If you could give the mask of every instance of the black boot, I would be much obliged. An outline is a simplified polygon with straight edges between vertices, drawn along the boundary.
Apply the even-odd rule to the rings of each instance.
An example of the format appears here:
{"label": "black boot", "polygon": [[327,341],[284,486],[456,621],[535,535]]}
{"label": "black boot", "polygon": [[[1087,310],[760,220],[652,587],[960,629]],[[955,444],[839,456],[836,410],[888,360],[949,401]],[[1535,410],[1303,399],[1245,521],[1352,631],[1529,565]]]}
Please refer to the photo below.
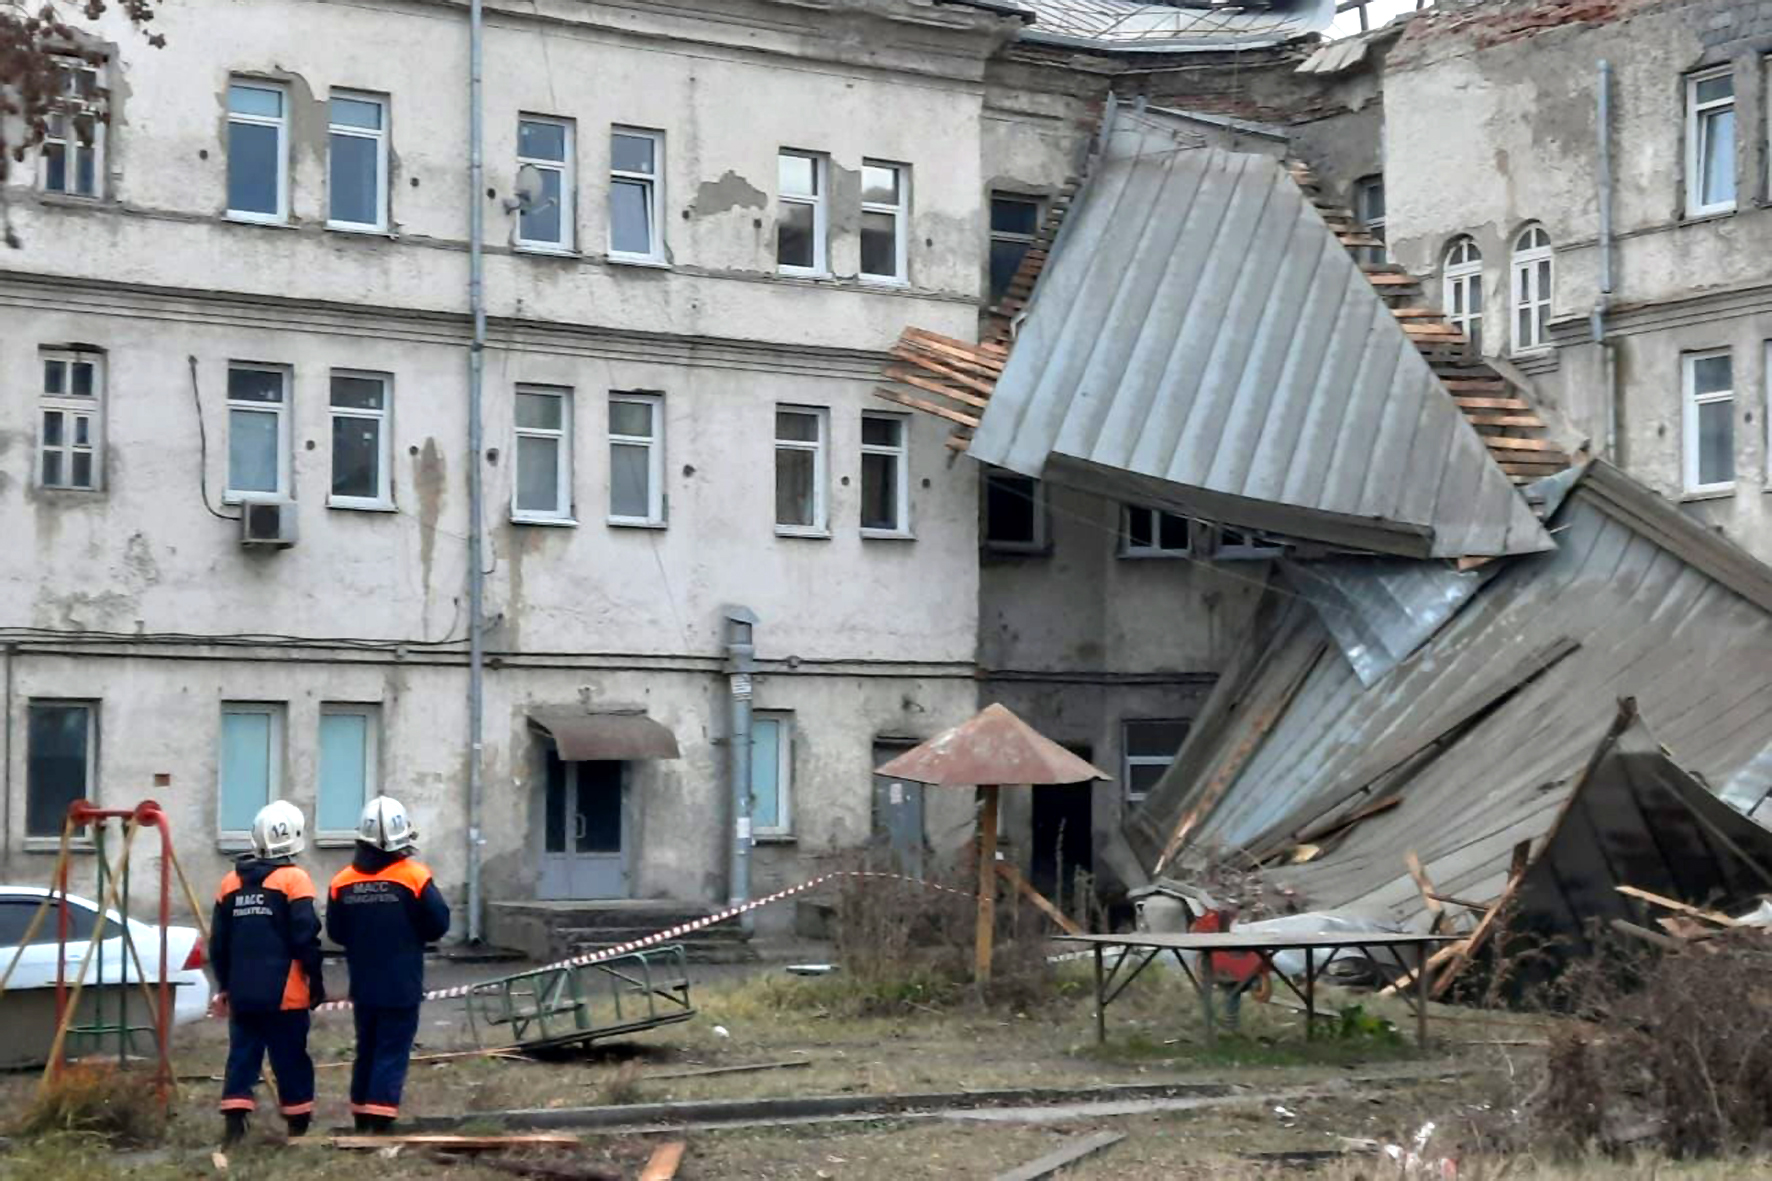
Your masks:
{"label": "black boot", "polygon": [[232,1147],[241,1141],[246,1135],[248,1123],[248,1112],[241,1110],[229,1110],[224,1112],[225,1128],[223,1142],[223,1148]]}
{"label": "black boot", "polygon": [[359,1133],[370,1133],[373,1129],[373,1117],[365,1113],[353,1113],[354,1130]]}
{"label": "black boot", "polygon": [[302,1137],[308,1132],[311,1122],[311,1115],[305,1113],[286,1117],[287,1134],[290,1139]]}
{"label": "black boot", "polygon": [[370,1131],[372,1135],[388,1135],[392,1133],[394,1121],[394,1117],[383,1115],[371,1115],[369,1118],[371,1122]]}

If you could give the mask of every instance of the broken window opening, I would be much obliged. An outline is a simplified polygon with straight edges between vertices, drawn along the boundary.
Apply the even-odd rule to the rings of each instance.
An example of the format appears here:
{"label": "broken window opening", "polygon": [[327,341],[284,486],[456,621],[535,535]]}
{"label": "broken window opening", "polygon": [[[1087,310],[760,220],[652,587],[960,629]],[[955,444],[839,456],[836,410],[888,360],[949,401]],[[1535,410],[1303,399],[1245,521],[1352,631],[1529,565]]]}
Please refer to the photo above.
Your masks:
{"label": "broken window opening", "polygon": [[95,199],[102,198],[107,124],[106,95],[100,81],[98,65],[71,56],[56,67],[60,86],[53,112],[48,115],[39,152],[39,179],[43,191],[68,196]]}
{"label": "broken window opening", "polygon": [[999,469],[987,470],[983,483],[984,497],[984,545],[987,550],[1003,553],[1047,553],[1049,548],[1045,486],[1040,480]]}

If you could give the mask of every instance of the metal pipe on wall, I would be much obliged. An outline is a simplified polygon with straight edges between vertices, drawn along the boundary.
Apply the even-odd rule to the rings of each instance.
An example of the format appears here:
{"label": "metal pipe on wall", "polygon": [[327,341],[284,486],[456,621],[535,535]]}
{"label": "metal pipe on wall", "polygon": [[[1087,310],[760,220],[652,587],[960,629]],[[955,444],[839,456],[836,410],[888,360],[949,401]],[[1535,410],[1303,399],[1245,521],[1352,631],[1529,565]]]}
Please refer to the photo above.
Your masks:
{"label": "metal pipe on wall", "polygon": [[1609,61],[1602,59],[1598,64],[1597,99],[1597,188],[1600,289],[1590,316],[1591,336],[1600,350],[1604,404],[1604,455],[1616,463],[1618,427],[1616,369],[1613,344],[1607,339],[1605,321],[1613,289],[1613,252],[1610,108],[1611,70]]}
{"label": "metal pipe on wall", "polygon": [[467,940],[475,944],[482,939],[481,833],[484,682],[483,598],[485,577],[483,529],[483,438],[482,405],[486,319],[484,288],[484,187],[483,122],[484,29],[482,0],[470,0],[469,259],[469,298],[473,324],[469,360],[468,417],[468,476],[469,510],[468,549],[469,711],[466,876]]}
{"label": "metal pipe on wall", "polygon": [[[743,606],[726,606],[723,611],[729,696],[729,729],[728,768],[732,816],[729,863],[729,906],[738,906],[749,900],[751,859],[753,840],[751,806],[752,723],[753,675],[755,668],[754,627],[759,617]],[[741,916],[741,926],[748,931],[753,923],[750,913]]]}

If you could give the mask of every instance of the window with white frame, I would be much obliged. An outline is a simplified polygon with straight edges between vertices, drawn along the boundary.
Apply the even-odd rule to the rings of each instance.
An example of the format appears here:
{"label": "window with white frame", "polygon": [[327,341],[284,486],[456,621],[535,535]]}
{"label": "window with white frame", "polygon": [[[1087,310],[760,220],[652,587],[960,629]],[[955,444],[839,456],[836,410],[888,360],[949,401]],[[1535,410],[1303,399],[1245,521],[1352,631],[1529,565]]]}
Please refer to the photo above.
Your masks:
{"label": "window with white frame", "polygon": [[1707,493],[1733,490],[1735,475],[1734,414],[1732,355],[1727,349],[1683,355],[1684,412],[1683,419],[1684,482],[1687,493]]}
{"label": "window with white frame", "polygon": [[25,834],[27,838],[57,838],[61,834],[69,806],[79,800],[97,801],[99,703],[95,701],[47,700],[33,699],[27,705],[26,752],[26,803]]}
{"label": "window with white frame", "polygon": [[612,392],[609,397],[608,422],[610,457],[610,495],[608,519],[611,524],[656,526],[665,523],[664,477],[663,400],[660,394],[639,392]]}
{"label": "window with white frame", "polygon": [[39,150],[41,187],[47,192],[86,198],[102,198],[106,124],[104,99],[97,64],[70,57],[57,65],[58,94],[46,122],[43,139]]}
{"label": "window with white frame", "polygon": [[1735,209],[1735,116],[1733,75],[1729,66],[1690,76],[1687,80],[1686,103],[1686,214],[1693,217]]}
{"label": "window with white frame", "polygon": [[1357,248],[1357,256],[1362,263],[1369,265],[1382,265],[1388,261],[1388,251],[1384,244],[1386,236],[1386,203],[1383,179],[1379,174],[1356,180],[1353,191],[1355,221],[1368,236],[1378,240],[1378,245]]}
{"label": "window with white frame", "polygon": [[908,166],[864,160],[862,172],[861,261],[860,272],[863,278],[903,282],[908,280],[907,239],[907,219],[910,171]]}
{"label": "window with white frame", "polygon": [[793,713],[756,711],[752,718],[751,787],[751,809],[752,831],[755,836],[780,838],[792,835],[792,785],[794,722]]}
{"label": "window with white frame", "polygon": [[236,79],[229,84],[228,96],[227,212],[234,219],[267,222],[285,221],[288,210],[287,96],[283,86],[270,82]]}
{"label": "window with white frame", "polygon": [[519,119],[517,164],[519,169],[534,168],[539,183],[533,198],[518,214],[517,242],[521,246],[536,249],[571,251],[574,247],[573,125],[569,120],[526,115]]}
{"label": "window with white frame", "polygon": [[1031,248],[1038,231],[1042,214],[1042,204],[1039,198],[993,192],[990,203],[990,232],[988,266],[989,275],[988,302],[993,306],[1001,302],[1025,256]]}
{"label": "window with white frame", "polygon": [[387,508],[392,506],[391,378],[386,374],[333,370],[330,381],[331,457],[332,466],[329,505],[343,508]]}
{"label": "window with white frame", "polygon": [[1184,557],[1190,554],[1190,518],[1146,506],[1124,505],[1121,553],[1123,557]]}
{"label": "window with white frame", "polygon": [[1516,237],[1511,264],[1515,352],[1548,347],[1548,320],[1551,308],[1553,273],[1553,254],[1550,239],[1541,226],[1532,225]]}
{"label": "window with white frame", "polygon": [[985,548],[991,551],[1009,553],[1045,553],[1048,548],[1047,517],[1044,485],[1039,479],[995,468],[986,470],[983,482],[983,535]]}
{"label": "window with white frame", "polygon": [[1483,293],[1482,254],[1471,236],[1462,236],[1452,243],[1444,257],[1442,307],[1448,323],[1466,336],[1474,353],[1482,354]]}
{"label": "window with white frame", "polygon": [[284,367],[246,363],[230,363],[228,379],[228,472],[224,499],[234,503],[244,499],[283,498],[289,497],[289,371]]}
{"label": "window with white frame", "polygon": [[570,390],[555,387],[521,386],[516,389],[514,410],[515,440],[513,518],[520,521],[570,521],[572,517],[571,479],[572,475],[572,419]]}
{"label": "window with white frame", "polygon": [[218,768],[217,830],[219,839],[228,844],[243,844],[249,839],[251,826],[257,812],[273,799],[280,798],[284,759],[285,706],[281,703],[252,703],[230,702],[222,704]]}
{"label": "window with white frame", "polygon": [[329,101],[329,228],[365,231],[385,231],[388,226],[388,104],[384,96],[334,91]]}
{"label": "window with white frame", "polygon": [[864,536],[909,536],[908,416],[892,413],[864,411],[861,424],[861,491],[860,524]]}
{"label": "window with white frame", "polygon": [[775,521],[778,534],[823,535],[828,532],[826,476],[827,464],[828,410],[815,407],[777,406],[775,416]]}
{"label": "window with white frame", "polygon": [[827,242],[826,157],[813,153],[783,150],[778,159],[777,259],[779,272],[789,274],[823,275],[828,271]]}
{"label": "window with white frame", "polygon": [[323,703],[320,710],[318,744],[318,768],[314,828],[321,841],[343,843],[353,840],[362,809],[369,799],[380,793],[380,706],[376,704]]}
{"label": "window with white frame", "polygon": [[617,127],[612,130],[610,152],[611,181],[609,195],[609,253],[612,258],[652,262],[663,261],[664,252],[661,217],[664,138],[660,132]]}
{"label": "window with white frame", "polygon": [[1173,762],[1191,728],[1191,723],[1184,720],[1125,720],[1123,724],[1123,784],[1127,799],[1134,802],[1143,800],[1156,785]]}
{"label": "window with white frame", "polygon": [[45,489],[97,490],[102,484],[102,425],[104,370],[102,353],[68,350],[43,350],[40,355],[43,369],[39,447],[39,485]]}

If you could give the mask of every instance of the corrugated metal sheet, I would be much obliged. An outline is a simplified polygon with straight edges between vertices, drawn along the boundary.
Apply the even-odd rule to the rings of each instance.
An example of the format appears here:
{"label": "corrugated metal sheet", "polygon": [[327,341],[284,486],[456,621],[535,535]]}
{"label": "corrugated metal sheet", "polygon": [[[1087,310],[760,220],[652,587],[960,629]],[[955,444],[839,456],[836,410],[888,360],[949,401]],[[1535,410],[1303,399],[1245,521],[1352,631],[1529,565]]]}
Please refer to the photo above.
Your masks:
{"label": "corrugated metal sheet", "polygon": [[1266,157],[1182,146],[1194,132],[1155,111],[1117,111],[1102,159],[1066,221],[969,452],[986,462],[1214,521],[1342,546],[1409,557],[1495,556],[1543,551],[1553,544],[1359,268],[1280,164]]}
{"label": "corrugated metal sheet", "polygon": [[1435,633],[1475,593],[1486,576],[1485,571],[1459,571],[1450,564],[1387,558],[1284,562],[1285,579],[1309,600],[1363,684],[1370,687]]}
{"label": "corrugated metal sheet", "polygon": [[[1020,34],[1023,40],[1099,50],[1143,52],[1178,52],[1258,47],[1278,44],[1327,29],[1335,17],[1335,0],[1299,0],[1242,8],[1231,5],[1178,6],[1129,0],[1019,0],[1014,7],[1033,16],[1033,22]],[[1000,12],[1009,7],[997,0],[975,4]]]}
{"label": "corrugated metal sheet", "polygon": [[1558,550],[1511,561],[1417,652],[1369,689],[1343,659],[1317,660],[1280,719],[1257,736],[1255,717],[1234,703],[1271,694],[1261,669],[1286,667],[1286,652],[1306,654],[1328,641],[1328,631],[1302,599],[1276,596],[1277,621],[1250,642],[1264,646],[1262,667],[1222,681],[1173,768],[1128,825],[1128,836],[1147,866],[1237,751],[1245,753],[1191,838],[1191,847],[1277,847],[1393,795],[1401,802],[1356,824],[1314,861],[1275,873],[1318,906],[1348,906],[1403,922],[1420,916],[1422,903],[1402,857],[1415,850],[1439,889],[1454,896],[1486,900],[1500,893],[1515,843],[1545,837],[1621,697],[1634,697],[1680,764],[1709,784],[1724,784],[1772,743],[1772,573],[1606,464],[1595,463],[1557,512]]}
{"label": "corrugated metal sheet", "polygon": [[1296,68],[1296,72],[1309,74],[1330,75],[1354,68],[1367,59],[1369,53],[1400,35],[1413,13],[1404,13],[1380,28],[1326,42]]}

